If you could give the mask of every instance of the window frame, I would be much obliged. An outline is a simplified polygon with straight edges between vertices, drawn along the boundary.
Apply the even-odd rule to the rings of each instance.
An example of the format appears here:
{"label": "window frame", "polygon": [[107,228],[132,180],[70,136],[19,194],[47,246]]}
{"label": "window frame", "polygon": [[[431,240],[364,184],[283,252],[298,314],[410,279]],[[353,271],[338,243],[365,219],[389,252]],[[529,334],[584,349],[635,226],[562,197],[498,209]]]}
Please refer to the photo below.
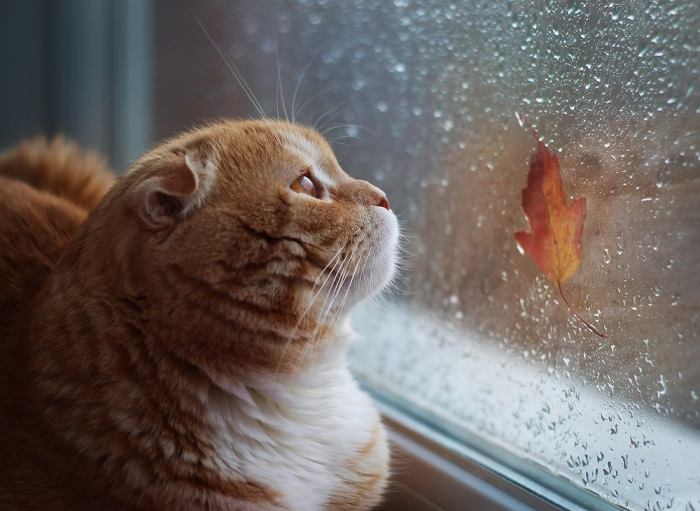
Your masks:
{"label": "window frame", "polygon": [[533,462],[522,459],[489,442],[475,438],[471,441],[459,440],[448,432],[427,424],[421,419],[409,413],[396,396],[390,397],[361,380],[362,387],[372,396],[387,428],[392,452],[392,476],[385,503],[380,509],[387,511],[410,509],[417,511],[480,509],[492,511],[520,511],[525,510],[548,511],[562,509],[576,511],[610,511],[624,509],[585,489]]}

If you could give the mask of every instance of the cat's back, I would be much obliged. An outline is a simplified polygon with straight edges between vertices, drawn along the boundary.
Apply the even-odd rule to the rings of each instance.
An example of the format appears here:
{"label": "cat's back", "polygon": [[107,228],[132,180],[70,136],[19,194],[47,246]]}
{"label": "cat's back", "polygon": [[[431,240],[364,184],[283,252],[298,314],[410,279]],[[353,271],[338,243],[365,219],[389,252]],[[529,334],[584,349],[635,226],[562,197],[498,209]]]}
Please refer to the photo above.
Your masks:
{"label": "cat's back", "polygon": [[[40,139],[23,143],[0,155],[0,348],[4,356],[0,357],[0,417],[6,423],[12,415],[12,402],[24,370],[28,365],[24,332],[27,323],[32,300],[87,216],[91,205],[82,186],[77,186],[76,175],[88,176],[86,160],[81,158],[77,146],[58,140],[50,144]],[[0,421],[0,431],[4,424]],[[99,168],[95,175],[100,176]]]}
{"label": "cat's back", "polygon": [[100,157],[93,153],[84,151],[75,144],[58,137],[48,143],[43,137],[25,141],[0,156],[0,311],[0,346],[6,346],[7,338],[24,318],[28,301],[36,292],[65,248],[87,216],[97,205],[113,183],[114,177]]}
{"label": "cat's back", "polygon": [[17,327],[16,323],[25,316],[27,303],[47,276],[63,250],[86,217],[86,211],[67,200],[36,189],[29,185],[15,179],[0,176],[0,310],[4,311],[0,317],[0,341],[4,346],[9,339],[5,338]]}
{"label": "cat's back", "polygon": [[[55,502],[64,501],[65,485],[61,478],[47,476],[65,469],[70,474],[76,469],[57,466],[56,460],[65,459],[54,455],[61,447],[48,444],[41,421],[30,411],[31,391],[29,381],[29,340],[25,335],[33,300],[88,214],[87,210],[72,201],[38,189],[24,181],[6,176],[0,167],[0,312],[0,349],[4,355],[0,359],[0,436],[4,439],[0,444],[0,508],[9,510],[32,509],[62,509]],[[83,509],[78,502],[64,509]],[[42,460],[41,464],[34,463],[38,459]]]}

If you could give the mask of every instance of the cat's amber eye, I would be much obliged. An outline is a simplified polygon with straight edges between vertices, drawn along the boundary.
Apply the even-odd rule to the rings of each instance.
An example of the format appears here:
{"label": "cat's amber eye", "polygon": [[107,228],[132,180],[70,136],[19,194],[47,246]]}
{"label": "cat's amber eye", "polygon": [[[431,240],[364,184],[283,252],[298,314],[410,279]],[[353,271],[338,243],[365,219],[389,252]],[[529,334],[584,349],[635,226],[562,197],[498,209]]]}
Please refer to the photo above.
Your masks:
{"label": "cat's amber eye", "polygon": [[315,183],[310,176],[309,173],[305,173],[295,180],[291,185],[291,189],[297,192],[306,194],[318,198],[319,196],[319,192],[318,188]]}

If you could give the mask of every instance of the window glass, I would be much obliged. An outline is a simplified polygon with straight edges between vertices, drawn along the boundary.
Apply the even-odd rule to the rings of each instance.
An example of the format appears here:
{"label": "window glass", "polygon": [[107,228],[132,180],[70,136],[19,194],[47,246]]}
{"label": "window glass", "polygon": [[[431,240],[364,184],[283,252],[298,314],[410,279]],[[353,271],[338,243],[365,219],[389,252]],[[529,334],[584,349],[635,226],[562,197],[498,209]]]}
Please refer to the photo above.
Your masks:
{"label": "window glass", "polygon": [[[634,509],[700,509],[700,135],[698,117],[700,110],[700,7],[696,1],[554,2],[368,0],[360,2],[330,1],[157,2],[156,6],[154,124],[161,137],[204,117],[256,114],[242,98],[239,85],[195,19],[191,7],[222,52],[234,62],[268,114],[289,115],[320,128],[335,145],[341,164],[353,175],[373,181],[387,192],[405,230],[404,267],[393,292],[357,312],[353,322],[361,335],[352,353],[355,372],[368,386],[443,431],[479,447],[493,446],[616,503]],[[574,309],[608,337],[596,336],[569,312],[557,289],[517,247],[513,233],[529,229],[520,204],[535,143],[528,127],[518,124],[516,113],[525,118],[558,156],[567,198],[586,197],[588,213],[582,236],[581,266],[562,287]]]}

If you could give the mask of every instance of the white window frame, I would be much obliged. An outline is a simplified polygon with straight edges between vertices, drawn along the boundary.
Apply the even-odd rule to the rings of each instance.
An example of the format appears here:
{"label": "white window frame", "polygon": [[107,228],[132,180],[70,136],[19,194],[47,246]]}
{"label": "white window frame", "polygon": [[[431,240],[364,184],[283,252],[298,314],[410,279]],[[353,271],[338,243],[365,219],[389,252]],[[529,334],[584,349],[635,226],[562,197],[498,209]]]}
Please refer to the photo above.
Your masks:
{"label": "white window frame", "polygon": [[528,510],[549,511],[562,509],[576,511],[612,511],[620,508],[533,463],[522,460],[494,445],[473,446],[457,440],[413,417],[374,389],[366,388],[372,395],[388,429],[392,452],[392,479],[382,511],[431,511],[438,510],[523,511]]}

